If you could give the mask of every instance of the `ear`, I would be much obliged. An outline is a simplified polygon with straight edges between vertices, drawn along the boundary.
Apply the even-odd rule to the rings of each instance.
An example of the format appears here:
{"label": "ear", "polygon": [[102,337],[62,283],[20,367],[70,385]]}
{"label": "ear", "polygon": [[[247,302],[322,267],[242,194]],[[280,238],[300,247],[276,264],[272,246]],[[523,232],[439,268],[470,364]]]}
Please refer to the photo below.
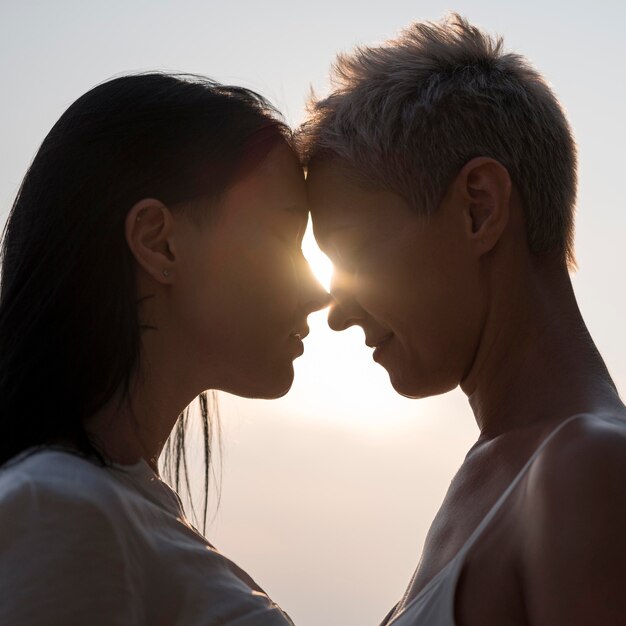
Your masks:
{"label": "ear", "polygon": [[500,163],[493,159],[485,157],[477,157],[466,163],[457,176],[456,181],[457,189],[460,193],[466,207],[467,234],[478,255],[487,253],[495,246],[501,237],[509,221],[512,183],[507,169]]}
{"label": "ear", "polygon": [[126,216],[125,225],[125,235],[128,246],[139,265],[160,284],[167,284],[171,282],[173,269],[176,260],[171,248],[171,241],[173,229],[173,218],[171,213],[165,205],[156,199],[142,199],[133,206]]}

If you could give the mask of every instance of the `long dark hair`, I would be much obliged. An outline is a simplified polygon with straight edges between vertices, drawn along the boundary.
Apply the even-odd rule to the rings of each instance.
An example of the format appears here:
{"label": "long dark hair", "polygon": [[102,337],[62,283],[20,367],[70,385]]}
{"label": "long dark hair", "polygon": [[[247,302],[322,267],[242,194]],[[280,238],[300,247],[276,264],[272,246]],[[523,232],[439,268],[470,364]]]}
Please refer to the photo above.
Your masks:
{"label": "long dark hair", "polygon": [[[24,179],[5,226],[1,250],[0,321],[0,466],[23,450],[65,439],[73,441],[81,453],[107,465],[103,452],[84,429],[84,419],[104,407],[119,391],[127,398],[131,376],[139,364],[141,332],[134,275],[134,260],[125,241],[124,223],[127,212],[140,198],[153,197],[170,206],[203,196],[218,198],[231,182],[253,137],[269,133],[288,139],[290,133],[270,104],[258,94],[244,88],[222,85],[203,77],[151,73],[117,77],[96,87],[75,101],[55,124],[43,142]],[[188,487],[185,452],[186,412],[178,421],[165,449],[177,490],[181,485],[181,466]],[[200,396],[205,452],[205,524],[212,429],[209,395]]]}

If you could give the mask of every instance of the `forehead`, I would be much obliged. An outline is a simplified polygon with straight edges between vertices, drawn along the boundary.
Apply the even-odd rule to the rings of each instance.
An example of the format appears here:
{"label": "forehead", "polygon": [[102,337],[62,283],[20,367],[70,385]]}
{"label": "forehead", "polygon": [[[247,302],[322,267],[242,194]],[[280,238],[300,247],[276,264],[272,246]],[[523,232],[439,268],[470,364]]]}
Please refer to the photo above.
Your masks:
{"label": "forehead", "polygon": [[237,181],[238,187],[261,191],[281,193],[300,193],[304,191],[304,174],[296,155],[292,149],[284,142],[280,142],[272,148],[256,167],[245,176]]}
{"label": "forehead", "polygon": [[318,161],[309,166],[307,174],[307,189],[309,206],[316,237],[324,237],[337,230],[352,227],[377,227],[382,224],[414,217],[414,213],[404,199],[398,194],[385,190],[369,188],[363,182],[359,182],[353,171],[338,161],[332,160]]}
{"label": "forehead", "polygon": [[286,144],[280,143],[271,150],[255,168],[247,172],[245,176],[238,179],[229,187],[222,201],[222,207],[232,212],[257,212],[261,209],[270,209],[287,208],[293,205],[301,207],[302,211],[306,211],[306,191],[303,170],[293,150]]}

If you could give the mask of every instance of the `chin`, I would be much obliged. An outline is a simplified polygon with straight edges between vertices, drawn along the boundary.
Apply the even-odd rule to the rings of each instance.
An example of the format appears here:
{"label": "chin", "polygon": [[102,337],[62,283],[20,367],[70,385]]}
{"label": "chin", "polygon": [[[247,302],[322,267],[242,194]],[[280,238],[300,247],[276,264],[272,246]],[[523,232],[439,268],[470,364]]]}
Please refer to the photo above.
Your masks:
{"label": "chin", "polygon": [[229,392],[246,398],[265,399],[277,399],[287,394],[293,385],[294,375],[293,365],[290,363],[289,367],[278,371],[274,368],[267,368],[263,370],[264,378],[258,378],[248,381],[248,384],[237,389],[232,390]]}
{"label": "chin", "polygon": [[433,380],[415,373],[409,376],[402,376],[388,371],[391,385],[398,394],[411,399],[422,399],[443,394],[454,389],[458,384],[449,384],[442,381]]}

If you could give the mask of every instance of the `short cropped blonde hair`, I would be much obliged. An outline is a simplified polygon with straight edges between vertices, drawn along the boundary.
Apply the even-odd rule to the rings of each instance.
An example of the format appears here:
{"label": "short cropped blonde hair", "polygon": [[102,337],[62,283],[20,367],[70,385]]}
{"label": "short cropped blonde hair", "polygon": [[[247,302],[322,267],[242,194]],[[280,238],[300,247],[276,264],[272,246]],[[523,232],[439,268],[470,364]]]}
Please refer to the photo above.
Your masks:
{"label": "short cropped blonde hair", "polygon": [[309,101],[309,118],[298,131],[297,142],[305,165],[317,158],[328,157],[342,160],[363,182],[399,193],[424,216],[435,212],[450,182],[467,161],[479,156],[493,157],[507,168],[524,207],[529,249],[536,254],[557,252],[569,267],[574,268],[573,235],[577,180],[576,146],[565,113],[544,78],[520,55],[504,51],[502,38],[489,36],[455,13],[439,23],[417,22],[405,29],[398,37],[378,46],[359,47],[350,54],[339,54],[331,76],[333,90],[328,97]]}

